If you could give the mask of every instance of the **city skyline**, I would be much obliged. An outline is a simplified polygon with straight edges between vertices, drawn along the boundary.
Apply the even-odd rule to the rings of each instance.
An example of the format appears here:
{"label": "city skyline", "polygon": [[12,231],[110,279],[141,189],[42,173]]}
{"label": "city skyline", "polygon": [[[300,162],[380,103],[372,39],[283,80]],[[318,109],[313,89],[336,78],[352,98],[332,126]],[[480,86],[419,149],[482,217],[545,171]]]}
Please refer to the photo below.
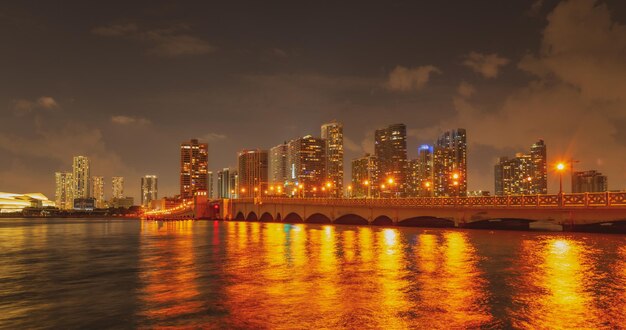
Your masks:
{"label": "city skyline", "polygon": [[[170,197],[178,192],[176,151],[180,141],[195,137],[210,143],[210,170],[236,166],[235,152],[248,148],[267,149],[286,139],[318,134],[320,125],[334,119],[343,123],[345,184],[350,176],[348,162],[373,151],[374,130],[399,121],[407,125],[407,153],[415,159],[419,145],[432,143],[442,132],[459,126],[468,130],[468,190],[493,190],[493,166],[499,157],[525,151],[529,142],[543,139],[549,146],[548,165],[564,159],[578,158],[577,169],[598,171],[609,177],[609,190],[626,188],[626,150],[621,132],[626,131],[624,88],[624,27],[626,3],[613,0],[547,1],[461,4],[452,12],[443,4],[416,4],[399,2],[383,7],[364,3],[360,18],[348,29],[341,18],[352,11],[348,4],[336,5],[333,11],[315,3],[298,15],[281,15],[276,6],[256,4],[243,14],[236,5],[225,4],[207,9],[208,4],[134,3],[121,14],[114,4],[105,9],[68,1],[68,11],[58,11],[55,4],[2,3],[4,25],[2,36],[9,40],[0,59],[6,79],[0,94],[5,125],[0,135],[0,150],[5,156],[0,163],[2,190],[23,192],[38,191],[54,196],[54,173],[69,169],[73,155],[85,155],[92,159],[92,172],[105,177],[121,176],[133,181],[150,172],[159,176],[160,194]],[[139,201],[139,188],[128,186],[128,195]],[[552,172],[548,188],[554,193],[558,188]],[[235,24],[234,15],[245,15],[247,23]],[[206,12],[219,13],[219,19],[207,19]],[[269,20],[260,20],[252,12],[262,12]],[[591,59],[582,66],[580,58]]]}

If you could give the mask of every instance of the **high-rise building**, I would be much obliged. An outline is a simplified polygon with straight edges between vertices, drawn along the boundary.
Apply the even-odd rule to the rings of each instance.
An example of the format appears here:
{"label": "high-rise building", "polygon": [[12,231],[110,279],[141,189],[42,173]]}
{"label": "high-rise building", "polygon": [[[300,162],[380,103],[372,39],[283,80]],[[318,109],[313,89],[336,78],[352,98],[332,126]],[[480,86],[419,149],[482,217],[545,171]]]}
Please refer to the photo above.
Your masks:
{"label": "high-rise building", "polygon": [[146,175],[141,178],[141,204],[145,209],[151,206],[151,202],[158,199],[158,179],[156,175]]}
{"label": "high-rise building", "polygon": [[112,177],[112,198],[119,199],[124,198],[124,179],[123,177],[115,176],[117,177]]}
{"label": "high-rise building", "polygon": [[343,191],[344,160],[343,139],[343,125],[335,121],[321,125],[321,138],[326,141],[326,171],[328,180],[332,183],[331,196],[336,197],[342,197]]}
{"label": "high-rise building", "polygon": [[467,192],[467,141],[465,129],[460,128],[455,130],[451,130],[443,133],[436,142],[434,148],[432,164],[433,172],[433,192],[434,196],[466,196]]}
{"label": "high-rise building", "polygon": [[231,188],[230,193],[231,191],[231,197],[229,198],[241,198],[240,179],[238,171],[239,170],[233,170],[229,172],[228,181],[229,179],[229,185]]}
{"label": "high-rise building", "polygon": [[547,194],[547,155],[546,146],[543,140],[540,140],[531,146],[531,151],[530,153],[533,164],[532,176],[531,180],[532,187],[531,191],[535,194]]}
{"label": "high-rise building", "polygon": [[208,158],[208,143],[201,143],[196,139],[191,139],[190,141],[181,143],[181,155],[180,160],[181,164],[180,181],[180,195],[182,199],[189,199],[193,197],[196,190],[207,190]]}
{"label": "high-rise building", "polygon": [[288,182],[292,187],[291,194],[297,196],[311,196],[316,195],[323,196],[327,193],[327,189],[332,187],[332,182],[326,182],[326,151],[325,153],[326,144],[325,140],[308,135],[303,137],[292,140],[288,143],[288,157],[287,161],[288,167]]}
{"label": "high-rise building", "polygon": [[407,157],[406,126],[403,124],[395,124],[383,129],[376,130],[375,135],[375,155],[378,161],[379,182],[377,182],[383,194],[394,195],[404,195],[407,187]]}
{"label": "high-rise building", "polygon": [[55,172],[55,200],[57,208],[64,210],[68,210],[73,208],[73,193],[74,185],[73,174],[70,172]]}
{"label": "high-rise building", "polygon": [[230,186],[230,168],[225,168],[222,170],[217,172],[217,199],[232,198],[231,195],[235,193],[234,188]]}
{"label": "high-rise building", "polygon": [[90,167],[90,162],[88,157],[82,156],[76,156],[73,158],[72,175],[74,184],[73,187],[73,199],[80,198],[88,198],[91,196],[90,189],[91,184]]}
{"label": "high-rise building", "polygon": [[533,164],[531,156],[529,155],[518,153],[515,158],[502,157],[499,159],[499,163],[495,165],[494,169],[495,181],[495,195],[516,195],[535,194],[532,183]]}
{"label": "high-rise building", "polygon": [[211,171],[209,171],[208,174],[208,184],[207,182],[208,188],[208,198],[210,199],[214,198],[214,190],[215,182],[214,173]]}
{"label": "high-rise building", "polygon": [[239,188],[241,197],[256,197],[261,195],[268,186],[268,152],[265,150],[254,149],[256,150],[244,150],[239,153],[238,158]]}
{"label": "high-rise building", "polygon": [[519,153],[513,158],[501,157],[494,168],[495,195],[547,194],[547,175],[546,146],[542,140],[540,140],[532,145],[530,154],[525,154]]}
{"label": "high-rise building", "polygon": [[603,175],[595,170],[588,171],[584,171],[574,172],[572,176],[572,181],[571,185],[573,193],[598,192],[604,192],[608,191],[608,181],[607,176]]}
{"label": "high-rise building", "polygon": [[92,183],[91,190],[92,196],[95,200],[95,207],[98,208],[104,208],[105,206],[104,180],[104,177],[100,176],[93,176],[91,179],[91,185]]}
{"label": "high-rise building", "polygon": [[288,176],[287,161],[288,148],[286,143],[275,146],[269,150],[269,161],[268,180],[271,185],[275,185],[284,186],[287,181]]}
{"label": "high-rise building", "polygon": [[377,196],[378,190],[378,176],[377,161],[376,157],[366,153],[365,156],[353,160],[351,165],[352,179],[351,179],[353,190],[352,195],[358,198],[369,197],[373,197]]}
{"label": "high-rise building", "polygon": [[425,197],[432,196],[433,190],[433,146],[427,145],[423,145],[418,148],[418,156],[416,159],[409,161],[409,195],[414,196]]}

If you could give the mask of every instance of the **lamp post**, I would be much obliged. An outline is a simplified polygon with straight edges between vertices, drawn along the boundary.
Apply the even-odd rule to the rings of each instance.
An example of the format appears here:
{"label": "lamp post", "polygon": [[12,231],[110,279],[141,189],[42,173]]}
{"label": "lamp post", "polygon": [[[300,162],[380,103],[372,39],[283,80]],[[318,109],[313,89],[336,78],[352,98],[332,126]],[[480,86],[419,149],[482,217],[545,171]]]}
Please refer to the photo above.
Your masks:
{"label": "lamp post", "polygon": [[563,172],[565,169],[565,164],[561,162],[556,165],[556,169],[559,174],[559,206],[563,207],[563,193],[562,176]]}
{"label": "lamp post", "polygon": [[369,180],[365,180],[363,184],[367,187],[367,198],[371,198],[371,184]]}
{"label": "lamp post", "polygon": [[389,184],[390,194],[391,198],[393,198],[395,194],[394,189],[394,184],[395,182],[393,178],[388,178],[387,183]]}
{"label": "lamp post", "polygon": [[460,193],[459,179],[460,177],[459,173],[456,172],[452,174],[451,177],[453,180],[453,186],[457,187],[456,188],[456,197],[459,197]]}

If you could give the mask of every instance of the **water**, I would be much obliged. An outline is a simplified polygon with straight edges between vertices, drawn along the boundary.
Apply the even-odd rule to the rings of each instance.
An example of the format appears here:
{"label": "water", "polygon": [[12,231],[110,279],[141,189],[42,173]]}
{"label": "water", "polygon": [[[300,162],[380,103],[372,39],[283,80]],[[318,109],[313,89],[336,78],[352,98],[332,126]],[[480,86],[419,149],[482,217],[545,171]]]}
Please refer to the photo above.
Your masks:
{"label": "water", "polygon": [[391,329],[414,328],[603,328],[626,328],[626,236],[614,235],[371,227],[248,223],[240,222],[185,221],[162,223],[131,220],[0,219],[0,328],[132,328],[173,327],[258,329],[379,328]]}

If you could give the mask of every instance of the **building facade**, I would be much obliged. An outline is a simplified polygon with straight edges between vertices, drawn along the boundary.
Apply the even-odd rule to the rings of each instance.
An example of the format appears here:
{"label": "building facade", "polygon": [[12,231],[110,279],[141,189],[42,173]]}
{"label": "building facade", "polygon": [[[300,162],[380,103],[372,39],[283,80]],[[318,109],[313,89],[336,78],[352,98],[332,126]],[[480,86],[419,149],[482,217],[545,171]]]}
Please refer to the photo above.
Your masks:
{"label": "building facade", "polygon": [[207,186],[208,184],[208,189],[207,194],[208,192],[208,198],[211,199],[215,198],[214,189],[215,191],[215,177],[214,172],[210,171],[208,173],[208,181]]}
{"label": "building facade", "polygon": [[82,156],[76,156],[73,158],[72,175],[74,184],[73,189],[73,198],[89,198],[91,195],[90,188],[91,184],[90,165],[90,161],[88,157]]}
{"label": "building facade", "polygon": [[584,171],[574,172],[572,175],[572,181],[571,185],[572,189],[572,193],[599,192],[604,192],[608,191],[608,181],[607,176],[603,175],[595,170],[591,170],[589,171]]}
{"label": "building facade", "polygon": [[117,177],[112,177],[112,193],[111,198],[119,199],[124,198],[124,177],[116,176]]}
{"label": "building facade", "polygon": [[465,129],[459,128],[460,129],[451,130],[443,133],[436,142],[434,147],[432,164],[433,174],[433,196],[467,196],[467,138]]}
{"label": "building facade", "polygon": [[351,164],[351,171],[352,175],[351,179],[352,187],[352,195],[357,198],[367,198],[376,197],[379,191],[377,184],[379,182],[378,177],[378,171],[377,160],[375,156],[366,153],[365,156],[360,158],[354,159]]}
{"label": "building facade", "polygon": [[322,196],[328,194],[327,189],[327,183],[332,186],[332,183],[326,181],[326,144],[325,140],[308,135],[304,137],[291,140],[288,144],[288,157],[287,161],[288,167],[288,182],[291,195],[296,196]]}
{"label": "building facade", "polygon": [[180,177],[180,195],[182,199],[188,199],[193,198],[195,191],[200,190],[207,190],[208,174],[208,143],[201,143],[196,139],[192,139],[189,141],[181,143],[180,150],[180,162],[181,166]]}
{"label": "building facade", "polygon": [[104,177],[100,176],[93,176],[91,180],[91,184],[92,184],[91,188],[92,196],[95,200],[95,207],[98,208],[105,208],[106,206],[105,200],[104,183]]}
{"label": "building facade", "polygon": [[501,157],[498,162],[494,167],[494,189],[495,195],[514,195],[537,194],[547,194],[547,175],[546,146],[542,139],[531,146],[531,150],[529,154],[518,153],[514,158]]}
{"label": "building facade", "polygon": [[150,208],[151,202],[158,199],[158,179],[156,175],[146,175],[141,178],[141,205],[145,208]]}
{"label": "building facade", "polygon": [[326,169],[328,181],[332,183],[331,194],[332,197],[342,197],[343,193],[344,167],[343,131],[343,125],[335,121],[321,125],[321,138],[326,141]]}
{"label": "building facade", "polygon": [[379,129],[375,131],[375,156],[378,161],[378,173],[379,175],[377,184],[380,190],[382,195],[393,196],[404,196],[408,186],[407,177],[407,157],[406,126],[403,124],[395,124],[383,129]]}
{"label": "building facade", "polygon": [[268,152],[265,150],[254,149],[256,150],[244,150],[239,153],[238,158],[239,188],[240,197],[259,197],[268,188]]}
{"label": "building facade", "polygon": [[416,197],[428,197],[433,195],[433,146],[427,145],[423,145],[418,148],[418,155],[416,159],[409,161],[409,188],[408,195]]}
{"label": "building facade", "polygon": [[284,186],[287,181],[288,177],[287,161],[288,155],[288,147],[286,143],[275,146],[269,150],[269,159],[268,180],[270,185],[279,186]]}
{"label": "building facade", "polygon": [[73,194],[74,185],[73,174],[70,172],[55,172],[55,203],[57,208],[64,210],[69,210],[73,209],[73,205],[74,193]]}

